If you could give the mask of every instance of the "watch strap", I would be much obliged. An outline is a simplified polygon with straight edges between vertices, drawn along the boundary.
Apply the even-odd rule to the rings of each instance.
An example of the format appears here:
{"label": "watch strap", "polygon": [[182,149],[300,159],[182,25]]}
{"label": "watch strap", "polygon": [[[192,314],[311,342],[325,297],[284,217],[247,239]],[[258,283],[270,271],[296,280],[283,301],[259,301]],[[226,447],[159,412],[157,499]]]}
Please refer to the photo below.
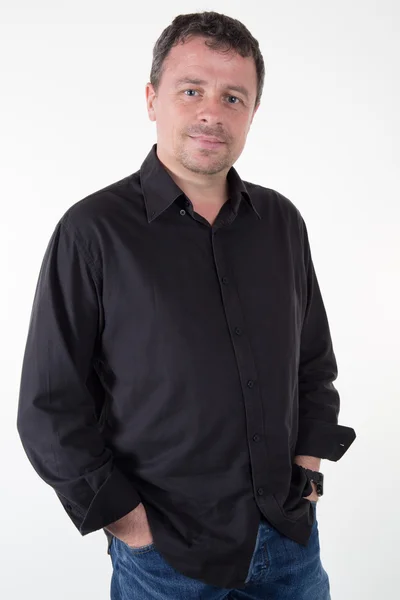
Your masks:
{"label": "watch strap", "polygon": [[323,494],[324,475],[321,472],[312,470],[304,467],[302,467],[305,471],[310,480],[311,481],[312,481],[316,484],[317,494],[318,496],[322,496]]}

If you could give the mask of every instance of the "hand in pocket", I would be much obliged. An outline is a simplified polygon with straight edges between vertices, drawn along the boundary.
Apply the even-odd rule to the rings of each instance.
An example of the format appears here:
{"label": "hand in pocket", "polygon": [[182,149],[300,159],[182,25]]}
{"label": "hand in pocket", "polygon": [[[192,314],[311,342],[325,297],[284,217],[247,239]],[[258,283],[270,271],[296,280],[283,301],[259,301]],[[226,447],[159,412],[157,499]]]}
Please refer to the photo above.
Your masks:
{"label": "hand in pocket", "polygon": [[139,505],[132,511],[120,519],[112,523],[105,528],[113,535],[132,548],[139,548],[151,544],[153,540],[152,534],[149,525],[146,512],[143,503],[139,503]]}

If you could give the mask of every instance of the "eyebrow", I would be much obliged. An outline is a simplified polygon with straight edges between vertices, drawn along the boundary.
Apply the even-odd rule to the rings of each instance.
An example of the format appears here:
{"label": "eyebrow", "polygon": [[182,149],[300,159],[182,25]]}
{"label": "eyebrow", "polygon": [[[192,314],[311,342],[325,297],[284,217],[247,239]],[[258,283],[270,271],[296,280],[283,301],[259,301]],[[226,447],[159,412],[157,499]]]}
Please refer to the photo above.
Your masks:
{"label": "eyebrow", "polygon": [[[208,81],[196,78],[185,77],[179,79],[175,82],[176,88],[183,84],[202,85],[206,85]],[[245,87],[241,85],[227,85],[224,87],[228,90],[235,91],[240,93],[249,100],[249,93]]]}

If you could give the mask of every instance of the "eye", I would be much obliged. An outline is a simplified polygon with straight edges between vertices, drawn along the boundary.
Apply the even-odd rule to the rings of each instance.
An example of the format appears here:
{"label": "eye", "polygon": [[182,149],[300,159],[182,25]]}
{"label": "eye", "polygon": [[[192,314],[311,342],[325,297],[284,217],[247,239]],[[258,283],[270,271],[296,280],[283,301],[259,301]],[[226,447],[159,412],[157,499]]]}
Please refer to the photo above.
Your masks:
{"label": "eye", "polygon": [[238,103],[242,102],[241,101],[238,97],[232,96],[231,95],[227,97],[230,99],[232,99],[233,98],[237,100],[239,102],[228,102],[234,104]]}
{"label": "eye", "polygon": [[186,89],[188,90],[184,90],[184,93],[189,92],[196,92],[196,90],[192,89]]}

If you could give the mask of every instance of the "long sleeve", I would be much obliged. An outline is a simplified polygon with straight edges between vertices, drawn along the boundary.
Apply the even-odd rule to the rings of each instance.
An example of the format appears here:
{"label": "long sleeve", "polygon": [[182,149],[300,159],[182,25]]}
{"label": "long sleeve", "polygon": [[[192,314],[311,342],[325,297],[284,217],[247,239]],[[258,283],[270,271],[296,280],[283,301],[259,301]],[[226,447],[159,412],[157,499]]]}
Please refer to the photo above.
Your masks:
{"label": "long sleeve", "polygon": [[337,376],[337,365],[333,349],[329,326],[327,317],[312,259],[306,226],[302,218],[304,253],[304,262],[307,275],[307,305],[301,333],[300,356],[298,375],[299,391],[299,427],[295,455],[307,455],[337,461],[342,457],[356,437],[354,429],[338,424],[338,418],[340,407],[340,397],[333,383]]}
{"label": "long sleeve", "polygon": [[58,223],[49,241],[40,270],[34,298],[22,367],[17,418],[17,427],[23,447],[32,465],[40,477],[53,488],[67,513],[82,535],[95,531],[124,516],[139,504],[140,498],[131,482],[114,464],[111,450],[105,446],[100,429],[98,415],[102,407],[101,386],[97,383],[98,395],[94,396],[96,388],[93,360],[101,324],[101,276],[96,270],[85,244],[69,224],[65,215]]}

